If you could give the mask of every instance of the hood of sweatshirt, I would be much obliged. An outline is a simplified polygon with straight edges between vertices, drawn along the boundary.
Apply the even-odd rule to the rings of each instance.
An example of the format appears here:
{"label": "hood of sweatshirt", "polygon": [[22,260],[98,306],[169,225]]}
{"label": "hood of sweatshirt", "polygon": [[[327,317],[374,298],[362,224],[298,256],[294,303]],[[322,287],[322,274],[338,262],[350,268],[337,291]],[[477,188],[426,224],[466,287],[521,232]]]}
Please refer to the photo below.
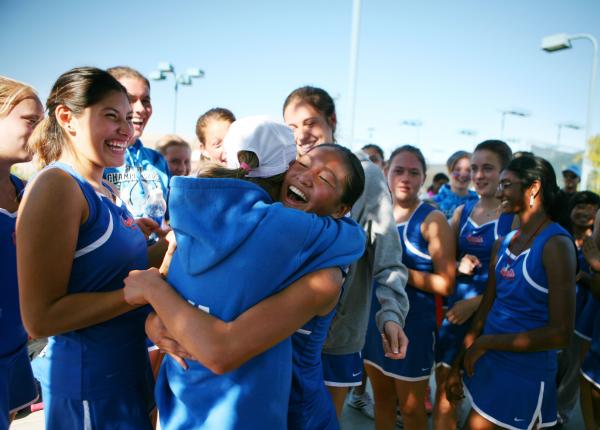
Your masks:
{"label": "hood of sweatshirt", "polygon": [[[178,246],[177,252],[181,262],[189,274],[196,275],[218,264],[238,248],[253,232],[257,226],[268,214],[269,207],[273,202],[267,192],[257,185],[244,180],[207,178],[175,177],[171,180],[169,199],[170,224],[175,233]],[[193,258],[201,254],[202,258]]]}

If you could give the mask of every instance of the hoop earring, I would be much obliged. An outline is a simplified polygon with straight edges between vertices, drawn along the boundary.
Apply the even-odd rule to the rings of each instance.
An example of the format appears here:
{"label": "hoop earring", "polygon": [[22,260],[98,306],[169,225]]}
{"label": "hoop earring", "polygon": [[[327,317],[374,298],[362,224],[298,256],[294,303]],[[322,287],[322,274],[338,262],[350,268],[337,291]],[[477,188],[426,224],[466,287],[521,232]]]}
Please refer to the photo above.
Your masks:
{"label": "hoop earring", "polygon": [[529,204],[530,208],[532,208],[533,207],[535,198],[533,194],[530,195]]}

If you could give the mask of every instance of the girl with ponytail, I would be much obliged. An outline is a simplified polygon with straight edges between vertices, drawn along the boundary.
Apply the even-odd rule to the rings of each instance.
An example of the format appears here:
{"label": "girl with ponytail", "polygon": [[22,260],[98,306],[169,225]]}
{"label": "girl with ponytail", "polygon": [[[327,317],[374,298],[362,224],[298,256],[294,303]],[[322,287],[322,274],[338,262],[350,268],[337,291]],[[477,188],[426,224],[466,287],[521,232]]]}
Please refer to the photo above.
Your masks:
{"label": "girl with ponytail", "polygon": [[35,374],[42,384],[47,429],[96,428],[151,429],[148,411],[153,407],[148,358],[145,344],[144,325],[147,310],[126,304],[123,295],[123,281],[129,270],[148,268],[146,238],[123,203],[102,178],[105,167],[122,165],[128,143],[132,135],[131,109],[125,88],[106,71],[90,67],[74,68],[60,76],[52,88],[46,104],[48,115],[31,139],[31,146],[44,168],[27,187],[20,209],[16,227],[18,274],[23,322],[32,337],[49,337],[47,349],[33,363]]}

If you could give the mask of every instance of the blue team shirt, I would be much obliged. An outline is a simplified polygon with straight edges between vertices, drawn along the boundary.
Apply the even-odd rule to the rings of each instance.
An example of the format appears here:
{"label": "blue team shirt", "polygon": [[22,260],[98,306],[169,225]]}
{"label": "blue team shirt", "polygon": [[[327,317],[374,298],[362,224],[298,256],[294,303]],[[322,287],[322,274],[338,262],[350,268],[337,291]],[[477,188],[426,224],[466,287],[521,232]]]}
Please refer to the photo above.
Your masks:
{"label": "blue team shirt", "polygon": [[[0,245],[1,265],[0,270],[1,276],[0,287],[3,291],[0,295],[0,337],[0,357],[10,354],[18,349],[26,343],[27,336],[21,320],[19,306],[15,238],[15,227],[17,212],[10,212],[0,207]],[[10,179],[15,188],[17,196],[22,192],[23,182],[14,175],[10,175]]]}
{"label": "blue team shirt", "polygon": [[[363,229],[350,219],[335,220],[290,209],[273,202],[264,190],[253,183],[231,179],[203,179],[175,176],[171,183],[169,210],[178,245],[169,270],[168,282],[190,303],[225,321],[231,321],[249,308],[308,273],[327,267],[345,267],[361,256],[364,250],[365,239]],[[165,359],[157,382],[156,397],[161,419],[161,427],[165,430],[185,428],[244,429],[286,429],[287,410],[292,374],[292,360],[291,343],[288,339],[248,361],[237,369],[222,375],[215,374],[198,362],[190,361],[186,372],[169,357]]]}
{"label": "blue team shirt", "polygon": [[321,359],[322,348],[327,336],[328,331],[336,311],[335,308],[326,315],[314,317],[292,336],[293,355],[292,386],[289,405],[288,422],[288,430],[313,429],[328,430],[339,429],[339,425],[334,405],[324,383],[323,369]]}
{"label": "blue team shirt", "polygon": [[452,307],[457,301],[472,298],[482,294],[487,284],[489,266],[493,244],[498,238],[503,237],[510,232],[515,215],[502,213],[499,218],[478,226],[471,218],[471,214],[478,200],[471,200],[464,205],[459,223],[458,250],[459,261],[465,254],[475,255],[482,264],[475,270],[473,275],[458,275],[454,292],[448,299],[448,308]]}
{"label": "blue team shirt", "polygon": [[163,197],[167,200],[169,179],[169,172],[167,163],[163,156],[155,150],[143,146],[139,138],[134,144],[127,148],[124,166],[105,169],[104,178],[113,184],[118,191],[121,199],[135,218],[143,217],[147,199],[152,188],[162,188]]}
{"label": "blue team shirt", "polygon": [[[433,272],[433,265],[431,257],[428,250],[428,243],[423,236],[421,232],[421,226],[426,218],[435,208],[429,204],[421,202],[411,215],[407,221],[399,224],[398,229],[402,247],[402,262],[409,269],[425,272]],[[434,295],[407,284],[406,290],[410,305],[410,308],[406,318],[407,323],[410,319],[435,318],[435,302]]]}
{"label": "blue team shirt", "polygon": [[[508,248],[511,240],[516,231],[509,233],[504,239],[499,249],[497,263],[495,268],[496,286],[496,297],[485,323],[483,334],[498,334],[523,332],[542,327],[548,324],[548,283],[542,260],[543,249],[548,240],[557,235],[571,236],[558,223],[551,223],[535,237],[530,248],[523,251],[517,256],[512,254]],[[521,353],[505,351],[491,350],[486,353],[490,359],[498,360],[520,375],[545,375],[556,370],[556,350]]]}
{"label": "blue team shirt", "polygon": [[[59,396],[76,400],[90,400],[107,397],[127,386],[140,387],[140,395],[147,395],[148,358],[145,343],[144,324],[148,309],[140,308],[96,325],[50,337],[45,351],[34,363],[34,373],[47,390]],[[69,173],[78,184],[88,204],[89,217],[80,227],[67,290],[69,294],[87,292],[108,292],[123,288],[123,280],[131,270],[147,269],[147,251],[145,239],[128,210],[119,200],[116,204],[108,198],[96,192],[91,185],[68,165],[56,162],[46,168],[59,168]]]}
{"label": "blue team shirt", "polygon": [[433,198],[433,200],[437,205],[440,211],[445,215],[447,219],[451,218],[456,208],[472,200],[478,200],[479,198],[476,192],[472,190],[468,190],[467,194],[463,196],[460,196],[452,191],[450,186],[448,184],[444,184]]}

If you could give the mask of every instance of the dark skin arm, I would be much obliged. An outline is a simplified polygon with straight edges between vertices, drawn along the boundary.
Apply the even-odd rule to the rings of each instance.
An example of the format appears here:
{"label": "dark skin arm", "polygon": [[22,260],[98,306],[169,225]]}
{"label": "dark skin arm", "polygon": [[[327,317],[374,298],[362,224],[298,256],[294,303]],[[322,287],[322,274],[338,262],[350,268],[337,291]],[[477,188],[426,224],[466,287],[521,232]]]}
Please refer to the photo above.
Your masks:
{"label": "dark skin arm", "polygon": [[[473,375],[475,362],[488,350],[498,350],[516,352],[533,352],[564,348],[568,343],[574,327],[575,299],[575,281],[576,259],[574,247],[569,239],[563,236],[558,236],[549,240],[545,245],[542,259],[548,282],[548,304],[549,320],[546,326],[520,333],[485,335],[478,337],[467,351],[464,361],[465,370],[469,376]],[[560,260],[562,264],[555,264]]]}

